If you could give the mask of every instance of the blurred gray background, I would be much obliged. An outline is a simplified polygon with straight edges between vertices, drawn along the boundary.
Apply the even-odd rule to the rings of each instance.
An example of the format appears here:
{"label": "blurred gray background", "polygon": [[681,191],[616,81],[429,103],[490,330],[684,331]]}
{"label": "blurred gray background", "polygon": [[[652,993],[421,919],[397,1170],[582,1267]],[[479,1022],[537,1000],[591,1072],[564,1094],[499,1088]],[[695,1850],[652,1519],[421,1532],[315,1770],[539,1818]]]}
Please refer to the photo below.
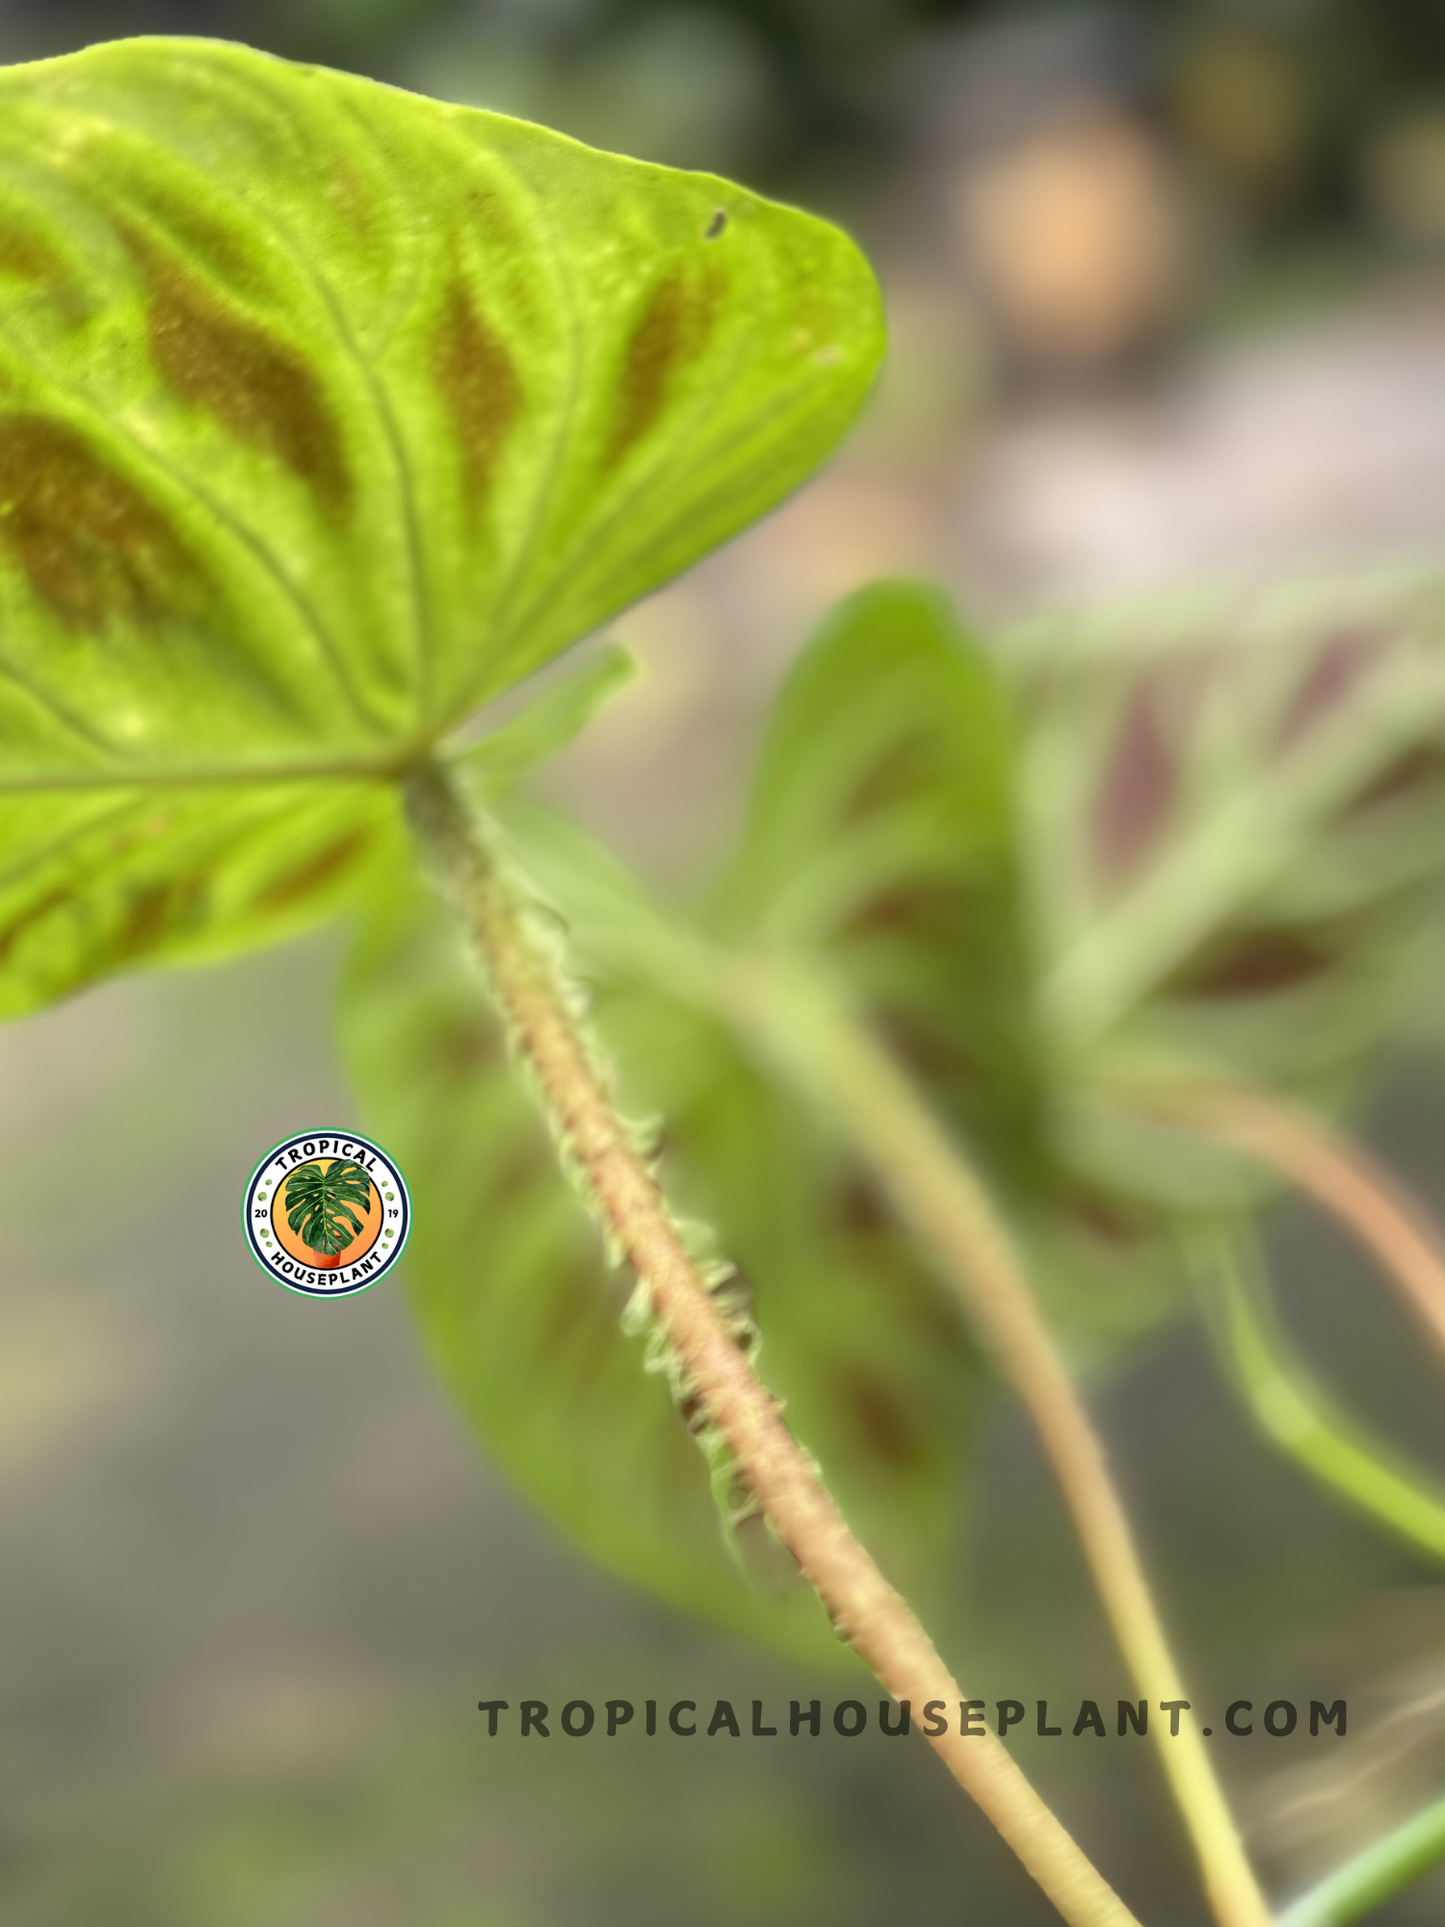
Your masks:
{"label": "blurred gray background", "polygon": [[[653,1922],[1030,1927],[1053,1918],[918,1742],[856,1741],[487,1740],[477,1698],[875,1698],[843,1674],[818,1677],[683,1621],[590,1569],[500,1485],[427,1371],[395,1285],[334,1305],[277,1292],[245,1256],[236,1221],[241,1186],[262,1149],[300,1124],[352,1117],[327,1028],[338,933],[219,969],[117,983],[0,1035],[0,1919],[27,1927],[641,1927]],[[126,32],[209,32],[543,120],[622,152],[724,171],[846,221],[878,261],[893,321],[893,361],[870,414],[837,464],[768,522],[616,625],[648,673],[547,776],[547,788],[666,883],[722,842],[764,701],[813,618],[837,595],[885,571],[940,575],[984,625],[1042,595],[1445,545],[1445,13],[1431,0],[1229,0],[1110,8],[756,0],[700,6],[595,0],[239,0],[211,5],[10,3],[0,7],[0,59],[32,59]],[[1288,1889],[1438,1788],[1445,1743],[1445,1621],[1433,1572],[1326,1501],[1254,1439],[1189,1330],[1174,1330],[1097,1391],[1100,1410],[1199,1695],[1351,1698],[1349,1776],[1322,1770],[1307,1741],[1238,1743],[1222,1759],[1266,1871]],[[999,1401],[943,1643],[971,1693],[1067,1699],[1124,1691],[1048,1480],[1018,1419]],[[1300,1208],[1272,1220],[1286,1313],[1302,1347],[1362,1414],[1441,1468],[1438,1381],[1369,1269]],[[1147,1752],[1020,1742],[1021,1757],[1145,1919],[1187,1927],[1205,1918]],[[1400,1060],[1377,1091],[1370,1131],[1386,1158],[1445,1211],[1445,1078],[1426,1056]],[[1400,1927],[1438,1921],[1445,1888],[1438,1876],[1377,1918]]]}

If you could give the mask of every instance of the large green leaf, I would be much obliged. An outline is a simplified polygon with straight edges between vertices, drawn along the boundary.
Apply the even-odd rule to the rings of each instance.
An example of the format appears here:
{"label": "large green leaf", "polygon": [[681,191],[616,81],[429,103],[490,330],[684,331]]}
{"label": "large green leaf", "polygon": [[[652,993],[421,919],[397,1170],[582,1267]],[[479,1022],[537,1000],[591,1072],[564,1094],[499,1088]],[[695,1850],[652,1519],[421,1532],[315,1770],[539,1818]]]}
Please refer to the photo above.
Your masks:
{"label": "large green leaf", "polygon": [[[423,896],[401,891],[365,928],[342,994],[342,1044],[366,1114],[406,1169],[417,1212],[407,1263],[409,1288],[430,1352],[498,1464],[593,1556],[674,1602],[822,1660],[840,1653],[814,1597],[756,1520],[739,1528],[740,1559],[730,1555],[703,1460],[661,1377],[644,1374],[644,1344],[620,1325],[631,1281],[609,1271],[597,1232],[565,1179],[449,919]],[[627,979],[598,988],[593,1016],[623,1068],[620,1097],[628,1114],[663,1119],[663,1184],[682,1213],[714,1224],[748,1286],[763,1339],[760,1366],[802,1440],[816,1453],[850,1520],[893,1578],[924,1609],[939,1603],[980,1383],[977,1363],[931,1283],[848,1162],[787,1096],[758,1075],[718,1025],[638,978],[600,966],[599,975]],[[627,885],[579,832],[519,809],[512,827],[555,884],[565,878],[594,934],[613,906],[635,942],[646,942],[647,920],[626,918]]]}
{"label": "large green leaf", "polygon": [[[384,778],[476,708],[777,502],[833,447],[864,395],[882,344],[876,290],[862,258],[836,229],[721,182],[600,155],[544,130],[215,43],[140,39],[0,72],[0,831],[8,877],[0,943],[25,941],[31,958],[11,1008],[143,954],[170,954],[171,924],[145,910],[146,892],[184,884],[206,816],[216,891],[191,901],[182,941],[250,942],[260,926],[230,923],[226,850],[255,847],[257,812],[283,817],[291,798],[265,781]],[[150,834],[141,908],[127,898],[108,950],[89,896],[89,841],[159,820],[145,793],[201,785],[208,795],[185,805],[187,848]]]}

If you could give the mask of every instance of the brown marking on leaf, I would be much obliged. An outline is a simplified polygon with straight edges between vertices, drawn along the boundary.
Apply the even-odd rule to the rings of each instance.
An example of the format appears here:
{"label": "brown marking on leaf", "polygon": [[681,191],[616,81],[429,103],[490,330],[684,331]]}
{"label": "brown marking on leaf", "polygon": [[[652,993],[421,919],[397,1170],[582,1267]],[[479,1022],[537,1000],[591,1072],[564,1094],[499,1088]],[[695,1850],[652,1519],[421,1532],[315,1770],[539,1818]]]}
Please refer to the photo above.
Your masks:
{"label": "brown marking on leaf", "polygon": [[70,427],[39,414],[0,415],[0,540],[60,623],[74,630],[95,629],[113,618],[152,622],[193,602],[199,571],[165,517],[126,476],[110,466]]}
{"label": "brown marking on leaf", "polygon": [[553,317],[538,306],[535,287],[526,269],[534,254],[524,233],[518,228],[503,196],[490,187],[469,189],[462,203],[463,221],[459,239],[459,253],[465,251],[462,243],[480,243],[490,277],[499,288],[504,288],[507,308],[517,323],[527,330],[547,328]]}
{"label": "brown marking on leaf", "polygon": [[7,212],[0,214],[0,275],[37,284],[59,300],[73,315],[83,311],[84,303],[63,258],[46,239]]}
{"label": "brown marking on leaf", "polygon": [[1282,751],[1294,748],[1353,693],[1361,681],[1397,638],[1392,631],[1377,628],[1358,628],[1343,631],[1324,642],[1294,691],[1276,730],[1275,748]]}
{"label": "brown marking on leaf", "polygon": [[467,228],[484,240],[490,250],[502,257],[526,251],[524,242],[501,195],[494,188],[473,186],[466,191],[463,204]]}
{"label": "brown marking on leaf", "polygon": [[176,877],[146,886],[132,893],[127,902],[126,913],[108,948],[110,961],[130,960],[148,953],[163,936],[186,920],[203,900],[208,886],[207,876]]}
{"label": "brown marking on leaf", "polygon": [[938,1084],[956,1075],[961,1067],[957,1041],[943,1035],[933,1016],[912,1010],[886,1009],[875,1014],[875,1022],[893,1053],[925,1084]]}
{"label": "brown marking on leaf", "polygon": [[326,185],[327,198],[358,239],[365,243],[374,240],[373,208],[365,187],[358,174],[338,159],[332,165]]}
{"label": "brown marking on leaf", "polygon": [[1121,1250],[1137,1246],[1147,1235],[1144,1227],[1119,1201],[1091,1186],[1079,1183],[1069,1189],[1063,1201],[1065,1210],[1078,1226],[1099,1241]]}
{"label": "brown marking on leaf", "polygon": [[842,1387],[845,1406],[854,1419],[872,1455],[890,1467],[902,1470],[918,1463],[921,1456],[919,1441],[915,1430],[892,1390],[860,1368],[855,1368],[847,1377]]}
{"label": "brown marking on leaf", "polygon": [[[122,240],[148,272],[151,260],[169,259],[152,235],[156,230],[169,238],[174,252],[184,255],[200,267],[208,279],[221,281],[243,299],[265,301],[272,289],[259,251],[251,239],[218,221],[184,188],[177,192],[166,179],[126,168],[118,184],[123,187],[128,203],[154,225],[150,235],[131,222],[120,220],[116,224]],[[107,185],[107,200],[113,198],[116,182]]]}
{"label": "brown marking on leaf", "polygon": [[1295,930],[1263,928],[1246,933],[1209,960],[1180,987],[1187,996],[1229,998],[1285,991],[1317,979],[1331,968],[1331,957]]}
{"label": "brown marking on leaf", "polygon": [[918,725],[887,745],[851,789],[840,805],[839,816],[844,824],[861,822],[925,789],[940,760],[940,743],[934,733]]}
{"label": "brown marking on leaf", "polygon": [[1105,759],[1104,768],[1090,812],[1090,843],[1096,875],[1105,885],[1116,886],[1138,867],[1161,833],[1176,797],[1178,774],[1176,757],[1165,720],[1163,691],[1157,679],[1144,674],[1134,686]]}
{"label": "brown marking on leaf", "polygon": [[840,1226],[853,1236],[874,1236],[888,1228],[891,1221],[875,1187],[855,1174],[846,1180],[836,1202]]}
{"label": "brown marking on leaf", "polygon": [[546,1140],[536,1131],[529,1130],[524,1137],[511,1146],[510,1155],[496,1167],[487,1181],[487,1187],[493,1199],[509,1206],[534,1188],[556,1177],[556,1164]]}
{"label": "brown marking on leaf", "polygon": [[368,831],[358,828],[347,833],[284,875],[271,881],[258,897],[258,906],[268,909],[283,908],[329,883],[345,868],[368,841]]}
{"label": "brown marking on leaf", "polygon": [[171,827],[172,820],[166,812],[156,812],[141,823],[115,833],[109,840],[109,854],[112,861],[164,836]]}
{"label": "brown marking on leaf", "polygon": [[625,353],[618,386],[618,407],[602,461],[604,471],[611,471],[656,422],[678,374],[703,354],[715,323],[725,281],[712,260],[704,271],[692,274],[677,268],[657,283],[633,331]]}
{"label": "brown marking on leaf", "polygon": [[1383,804],[1399,801],[1439,785],[1445,774],[1445,750],[1434,744],[1423,744],[1415,747],[1396,759],[1344,808],[1335,821],[1342,822]]}
{"label": "brown marking on leaf", "polygon": [[445,310],[434,339],[432,363],[435,380],[450,413],[461,447],[465,493],[470,506],[476,507],[488,492],[496,465],[522,403],[522,389],[505,345],[477,312],[465,281],[459,274],[453,279]]}
{"label": "brown marking on leaf", "polygon": [[939,930],[957,919],[964,896],[953,879],[916,877],[875,893],[847,917],[838,934],[848,937],[905,937]]}
{"label": "brown marking on leaf", "polygon": [[68,886],[56,886],[29,905],[22,909],[6,923],[0,926],[0,963],[6,962],[26,932],[41,922],[54,910],[65,904],[76,902],[73,893]]}
{"label": "brown marking on leaf", "polygon": [[449,1026],[436,1037],[434,1048],[435,1056],[441,1070],[462,1080],[468,1080],[476,1073],[500,1062],[504,1054],[501,1034],[498,1026],[480,1014],[470,1021]]}
{"label": "brown marking on leaf", "polygon": [[716,241],[724,232],[728,223],[728,211],[724,208],[719,206],[713,213],[704,232],[703,237],[705,241]]}
{"label": "brown marking on leaf", "polygon": [[149,336],[153,358],[163,381],[184,404],[208,411],[236,438],[287,464],[312,490],[326,513],[334,518],[345,512],[351,501],[353,485],[338,429],[317,375],[301,353],[257,323],[216,301],[198,280],[133,233],[128,238],[150,281],[153,297],[149,315]]}

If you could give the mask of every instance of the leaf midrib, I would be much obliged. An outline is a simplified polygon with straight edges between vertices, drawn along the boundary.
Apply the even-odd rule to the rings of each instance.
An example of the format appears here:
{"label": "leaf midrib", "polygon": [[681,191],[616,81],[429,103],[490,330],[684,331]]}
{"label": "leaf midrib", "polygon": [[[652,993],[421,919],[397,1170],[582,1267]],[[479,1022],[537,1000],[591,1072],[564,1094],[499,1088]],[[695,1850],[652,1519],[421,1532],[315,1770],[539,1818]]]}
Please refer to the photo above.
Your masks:
{"label": "leaf midrib", "polygon": [[0,796],[66,792],[131,791],[163,789],[283,786],[306,782],[396,782],[430,745],[399,746],[389,756],[218,768],[184,768],[131,772],[111,771],[71,772],[61,775],[38,774],[26,777],[0,778]]}

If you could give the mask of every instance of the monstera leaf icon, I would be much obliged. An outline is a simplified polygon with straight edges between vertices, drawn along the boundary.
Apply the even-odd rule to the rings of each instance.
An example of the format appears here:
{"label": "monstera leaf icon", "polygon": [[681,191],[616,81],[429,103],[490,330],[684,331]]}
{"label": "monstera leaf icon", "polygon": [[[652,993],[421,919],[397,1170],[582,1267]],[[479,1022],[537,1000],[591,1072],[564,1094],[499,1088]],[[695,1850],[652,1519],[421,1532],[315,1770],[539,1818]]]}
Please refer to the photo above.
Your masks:
{"label": "monstera leaf icon", "polygon": [[289,1225],[307,1247],[334,1264],[337,1255],[361,1233],[364,1225],[351,1206],[366,1214],[371,1204],[371,1181],[361,1166],[350,1160],[338,1159],[325,1166],[318,1162],[300,1164],[285,1181],[285,1202]]}

